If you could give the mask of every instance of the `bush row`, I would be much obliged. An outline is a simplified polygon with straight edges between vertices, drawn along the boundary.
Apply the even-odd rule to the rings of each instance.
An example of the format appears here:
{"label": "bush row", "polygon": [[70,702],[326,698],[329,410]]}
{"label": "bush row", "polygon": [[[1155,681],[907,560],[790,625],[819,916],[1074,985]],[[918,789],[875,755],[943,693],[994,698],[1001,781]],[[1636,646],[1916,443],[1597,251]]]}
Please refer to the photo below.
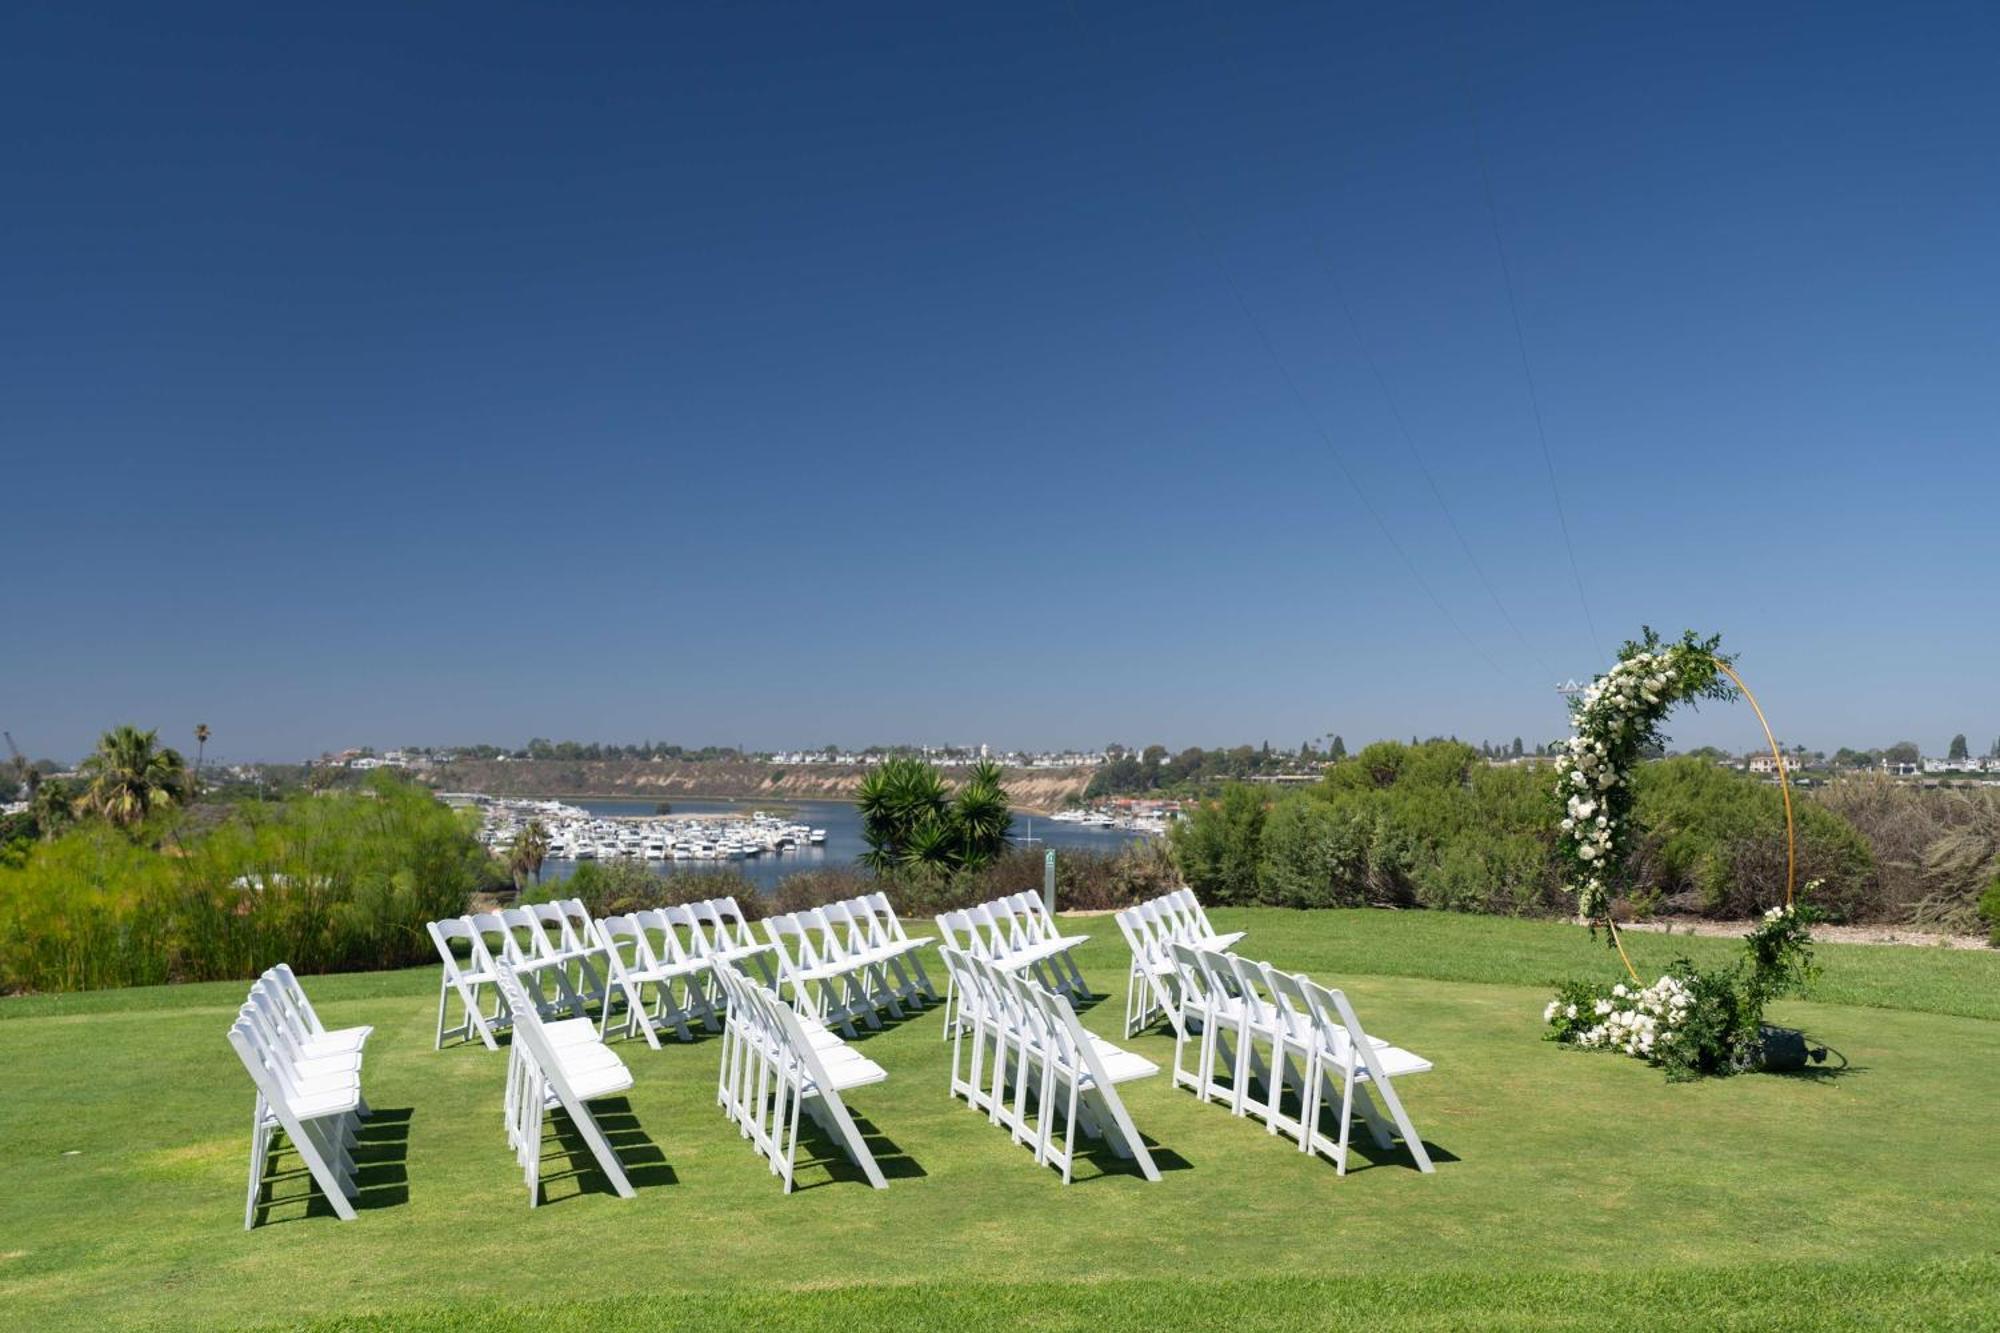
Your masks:
{"label": "bush row", "polygon": [[[1256,787],[1232,787],[1174,828],[1171,845],[1189,883],[1213,902],[1315,907],[1378,904],[1509,914],[1566,914],[1575,910],[1552,853],[1557,812],[1548,771],[1531,766],[1491,767],[1470,747],[1448,741],[1409,746],[1384,741],[1331,768],[1321,784],[1274,801]],[[1620,906],[1631,913],[1666,910],[1745,917],[1784,900],[1786,867],[1782,800],[1777,788],[1702,760],[1682,757],[1645,764],[1635,777],[1639,842]],[[1880,919],[1895,908],[1867,839],[1833,804],[1802,798],[1797,805],[1800,884],[1821,880],[1816,902],[1833,919]],[[1971,903],[1979,889],[1969,880],[1956,889]],[[2000,847],[1998,839],[1986,843],[1989,860]]]}

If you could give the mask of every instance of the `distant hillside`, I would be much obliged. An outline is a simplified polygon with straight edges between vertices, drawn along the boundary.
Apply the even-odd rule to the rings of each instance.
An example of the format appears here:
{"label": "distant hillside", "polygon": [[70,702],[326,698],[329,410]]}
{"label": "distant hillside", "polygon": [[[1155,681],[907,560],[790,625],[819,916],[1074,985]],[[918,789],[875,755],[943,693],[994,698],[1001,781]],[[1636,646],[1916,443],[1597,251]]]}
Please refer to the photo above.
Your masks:
{"label": "distant hillside", "polygon": [[[821,764],[792,766],[746,761],[669,762],[665,761],[460,760],[433,770],[431,778],[443,790],[478,792],[497,796],[594,797],[672,800],[677,797],[851,800],[867,769],[863,766]],[[1033,811],[1059,810],[1071,797],[1081,797],[1095,770],[1080,768],[1061,770],[1007,770],[1004,784],[1015,806]]]}

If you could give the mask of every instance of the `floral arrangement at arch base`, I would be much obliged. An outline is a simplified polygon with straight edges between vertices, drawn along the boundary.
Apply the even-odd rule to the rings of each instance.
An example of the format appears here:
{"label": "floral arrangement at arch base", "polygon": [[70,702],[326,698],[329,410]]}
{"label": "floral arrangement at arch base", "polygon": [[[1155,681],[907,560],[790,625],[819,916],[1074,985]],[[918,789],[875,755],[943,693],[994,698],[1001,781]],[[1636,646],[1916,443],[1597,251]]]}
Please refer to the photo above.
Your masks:
{"label": "floral arrangement at arch base", "polygon": [[[1770,1066],[1775,1033],[1761,1021],[1767,1000],[1803,988],[1815,973],[1809,928],[1817,916],[1809,906],[1788,904],[1772,908],[1746,939],[1746,962],[1704,972],[1682,957],[1651,985],[1574,980],[1563,984],[1543,1012],[1551,1040],[1585,1049],[1617,1051],[1663,1067],[1673,1080]],[[1719,652],[1719,635],[1701,639],[1691,631],[1669,643],[1647,627],[1641,639],[1623,644],[1616,664],[1572,701],[1573,734],[1557,762],[1558,849],[1581,915],[1592,923],[1609,922],[1610,903],[1632,848],[1633,770],[1643,755],[1661,745],[1661,724],[1676,704],[1704,699],[1731,700],[1737,692],[1724,676],[1730,660]]]}

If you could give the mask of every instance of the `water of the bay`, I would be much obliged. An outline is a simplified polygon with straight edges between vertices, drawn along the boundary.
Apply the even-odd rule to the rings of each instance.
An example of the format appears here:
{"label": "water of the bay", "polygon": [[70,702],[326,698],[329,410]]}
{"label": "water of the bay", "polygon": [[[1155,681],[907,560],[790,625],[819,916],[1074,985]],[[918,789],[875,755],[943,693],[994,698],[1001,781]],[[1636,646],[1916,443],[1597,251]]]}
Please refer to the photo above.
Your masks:
{"label": "water of the bay", "polygon": [[[827,832],[823,845],[730,861],[665,860],[643,862],[649,870],[663,874],[727,871],[740,874],[768,892],[786,875],[821,867],[853,867],[865,848],[857,806],[847,802],[809,801],[766,802],[676,798],[671,801],[673,815],[719,814],[748,816],[753,810],[764,810]],[[1016,845],[1060,852],[1066,848],[1113,851],[1147,836],[1128,830],[1085,827],[1016,813],[1009,840]],[[565,803],[603,817],[649,816],[656,813],[656,801],[565,799]],[[543,880],[548,884],[570,876],[577,863],[550,861],[544,865]]]}

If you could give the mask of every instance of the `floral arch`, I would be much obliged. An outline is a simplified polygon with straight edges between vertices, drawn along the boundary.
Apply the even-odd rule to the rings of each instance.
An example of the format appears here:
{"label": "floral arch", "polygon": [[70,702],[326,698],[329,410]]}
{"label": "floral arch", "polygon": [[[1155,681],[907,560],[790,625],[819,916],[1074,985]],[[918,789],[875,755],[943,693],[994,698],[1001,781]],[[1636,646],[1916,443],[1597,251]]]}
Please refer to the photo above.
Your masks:
{"label": "floral arch", "polygon": [[1787,844],[1786,913],[1792,909],[1796,890],[1796,836],[1789,777],[1784,758],[1762,711],[1728,657],[1719,652],[1720,636],[1700,638],[1688,630],[1678,641],[1664,641],[1648,627],[1640,640],[1625,642],[1617,663],[1571,701],[1573,734],[1557,763],[1557,796],[1562,805],[1558,848],[1581,915],[1595,925],[1602,922],[1635,984],[1640,980],[1619,938],[1610,909],[1611,895],[1632,851],[1632,772],[1642,754],[1660,743],[1660,726],[1675,704],[1703,699],[1733,700],[1739,693],[1752,707],[1773,753],[1783,801]]}

